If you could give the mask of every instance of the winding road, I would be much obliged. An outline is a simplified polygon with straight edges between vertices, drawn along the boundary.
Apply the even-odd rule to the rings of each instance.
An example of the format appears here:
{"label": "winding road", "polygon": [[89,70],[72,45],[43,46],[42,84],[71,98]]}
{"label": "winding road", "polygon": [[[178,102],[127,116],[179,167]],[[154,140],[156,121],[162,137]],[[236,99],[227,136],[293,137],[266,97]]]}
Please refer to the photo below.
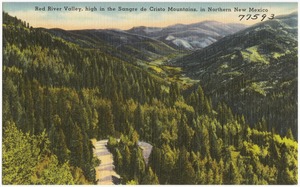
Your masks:
{"label": "winding road", "polygon": [[113,160],[113,156],[106,147],[108,140],[106,139],[107,140],[103,140],[95,142],[94,144],[95,150],[94,148],[94,153],[101,162],[101,164],[95,168],[96,170],[96,176],[97,184],[100,185],[109,185],[118,184],[118,180],[120,177],[114,170]]}
{"label": "winding road", "polygon": [[[113,162],[113,157],[112,153],[110,153],[106,146],[108,141],[107,139],[99,141],[93,140],[92,141],[95,148],[94,153],[101,162],[100,165],[95,168],[96,172],[96,176],[97,184],[100,185],[110,185],[119,184],[119,182],[120,176],[115,172]],[[148,159],[150,155],[152,149],[152,145],[145,142],[139,142],[139,146],[143,149],[143,155],[146,163],[148,163]]]}

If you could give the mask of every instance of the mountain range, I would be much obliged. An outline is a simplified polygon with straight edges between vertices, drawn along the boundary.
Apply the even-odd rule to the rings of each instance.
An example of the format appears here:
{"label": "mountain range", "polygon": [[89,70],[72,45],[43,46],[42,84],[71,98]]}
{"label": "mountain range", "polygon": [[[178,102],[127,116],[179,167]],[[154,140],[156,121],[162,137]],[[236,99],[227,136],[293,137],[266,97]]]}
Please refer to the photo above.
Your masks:
{"label": "mountain range", "polygon": [[44,30],[50,33],[76,44],[84,48],[90,48],[99,50],[117,57],[129,62],[136,61],[152,61],[152,60],[175,52],[175,50],[164,43],[160,41],[156,40],[143,36],[138,36],[119,30],[77,30],[67,31],[60,29],[50,29],[48,30]]}
{"label": "mountain range", "polygon": [[44,30],[57,36],[86,48],[96,48],[124,59],[128,61],[134,61],[138,60],[145,61],[151,61],[173,53],[178,50],[191,51],[203,48],[215,42],[223,37],[236,32],[246,27],[245,25],[232,23],[226,24],[214,21],[206,21],[188,25],[178,24],[162,28],[156,27],[135,27],[129,30],[106,29],[76,30],[72,30],[68,31],[60,29],[52,29]]}
{"label": "mountain range", "polygon": [[[46,31],[85,48],[97,49],[126,61],[141,65],[148,69],[154,69],[158,75],[171,77],[174,69],[180,67],[181,71],[175,71],[176,74],[181,73],[180,75],[200,82],[206,92],[212,99],[215,105],[219,102],[224,102],[230,105],[235,113],[244,114],[250,124],[257,124],[263,117],[270,124],[267,130],[271,130],[274,127],[284,133],[290,128],[295,129],[297,124],[295,111],[297,80],[297,34],[298,30],[297,23],[297,12],[289,15],[282,16],[247,27],[243,24],[231,23],[222,23],[214,21],[207,21],[191,24],[178,24],[166,27],[137,27],[127,30],[106,29],[102,30],[79,30],[67,31],[59,29],[51,29]],[[164,65],[175,66],[171,72]],[[158,65],[150,63],[155,61],[159,61]],[[282,110],[276,109],[281,106],[285,106]],[[274,117],[274,110],[279,113]],[[162,63],[160,59],[165,59]]]}
{"label": "mountain range", "polygon": [[222,23],[215,21],[204,21],[199,23],[189,24],[178,24],[162,28],[163,27],[135,27],[127,31],[127,32],[150,37],[162,41],[167,44],[177,49],[190,50],[194,50],[201,49],[208,46],[223,37],[229,35],[246,28],[246,26],[242,24],[234,23]]}
{"label": "mountain range", "polygon": [[[103,166],[104,161],[95,157],[101,154],[95,147],[95,140],[107,139],[107,148],[111,155],[116,173],[120,176],[119,184],[298,184],[297,106],[298,60],[298,13],[278,17],[237,31],[225,31],[232,28],[226,24],[211,22],[198,23],[202,27],[179,24],[165,28],[151,28],[141,27],[125,31],[109,29],[99,30],[81,30],[69,31],[57,29],[34,28],[24,21],[3,12],[2,30],[3,34],[3,96],[2,184],[97,184],[99,177],[98,166]],[[152,148],[147,162],[143,157],[143,152],[139,145],[140,140],[149,144]],[[203,35],[209,41],[201,44]],[[106,178],[114,179],[111,172]]]}
{"label": "mountain range", "polygon": [[297,69],[298,21],[298,13],[292,13],[292,14],[275,18],[252,26],[234,34],[225,37],[205,48],[185,56],[173,63],[173,65],[182,67],[186,76],[199,80],[207,94],[210,95],[215,103],[222,101],[227,103],[231,106],[235,113],[244,114],[252,124],[257,122],[264,117],[270,125],[267,130],[274,128],[280,129],[281,133],[286,132],[288,128],[297,129]]}

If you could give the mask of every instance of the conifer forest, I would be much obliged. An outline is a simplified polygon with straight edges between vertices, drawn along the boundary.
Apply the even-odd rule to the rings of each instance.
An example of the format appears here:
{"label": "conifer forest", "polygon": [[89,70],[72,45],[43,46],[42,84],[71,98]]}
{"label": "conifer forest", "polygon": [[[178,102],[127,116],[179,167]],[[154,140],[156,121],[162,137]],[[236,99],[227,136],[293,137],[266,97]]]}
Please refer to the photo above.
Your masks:
{"label": "conifer forest", "polygon": [[[96,177],[102,173],[96,168],[105,162],[98,158],[95,152],[95,141],[107,140],[107,151],[112,155],[114,170],[118,175],[116,184],[290,184],[298,184],[298,121],[297,116],[298,64],[298,13],[276,17],[251,26],[235,25],[218,27],[218,22],[208,22],[184,26],[185,30],[197,27],[208,30],[210,25],[226,34],[203,47],[192,43],[177,44],[174,40],[183,42],[183,35],[193,32],[177,32],[181,25],[158,29],[138,27],[123,31],[110,29],[96,30],[70,30],[38,28],[6,12],[2,12],[3,19],[2,84],[2,184],[97,184],[102,181]],[[146,160],[142,142],[152,145]],[[172,36],[165,40],[162,36]]]}

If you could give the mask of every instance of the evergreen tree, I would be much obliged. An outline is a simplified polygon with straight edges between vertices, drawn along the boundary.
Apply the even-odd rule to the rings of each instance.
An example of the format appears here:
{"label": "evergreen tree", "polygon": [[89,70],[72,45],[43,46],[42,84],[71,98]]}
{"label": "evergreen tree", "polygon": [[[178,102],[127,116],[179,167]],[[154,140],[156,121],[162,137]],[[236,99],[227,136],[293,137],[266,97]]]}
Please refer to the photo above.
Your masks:
{"label": "evergreen tree", "polygon": [[71,156],[70,160],[72,165],[80,167],[84,164],[83,161],[83,138],[81,130],[78,126],[79,125],[75,124],[74,125],[73,129],[71,129],[71,137],[70,144]]}
{"label": "evergreen tree", "polygon": [[155,185],[159,184],[158,178],[154,172],[152,171],[151,167],[147,167],[146,171],[142,180],[141,184],[150,185]]}
{"label": "evergreen tree", "polygon": [[50,143],[44,131],[41,135],[35,136],[23,133],[17,129],[14,123],[8,123],[4,131],[5,136],[3,138],[3,174],[2,176],[3,184],[23,184],[74,184],[74,182],[69,165],[66,163],[59,164],[57,159],[55,155],[53,155],[49,149],[49,145]]}
{"label": "evergreen tree", "polygon": [[194,184],[195,182],[195,172],[188,158],[189,157],[188,153],[185,148],[184,146],[180,151],[178,159],[175,165],[175,167],[173,171],[173,180],[169,182],[171,182],[173,184]]}
{"label": "evergreen tree", "polygon": [[191,142],[194,135],[194,132],[192,128],[187,125],[187,119],[185,115],[182,115],[180,123],[178,129],[178,146],[180,147],[184,146],[189,150],[191,150]]}
{"label": "evergreen tree", "polygon": [[149,167],[150,165],[152,169],[153,167],[153,171],[159,176],[161,175],[162,157],[162,154],[160,149],[154,146],[152,149],[149,159]]}
{"label": "evergreen tree", "polygon": [[140,104],[139,104],[134,113],[134,127],[137,131],[139,134],[143,134],[144,124],[144,117],[142,109]]}
{"label": "evergreen tree", "polygon": [[296,184],[297,182],[297,175],[294,175],[297,173],[297,169],[295,165],[293,164],[291,164],[293,158],[289,156],[289,151],[286,146],[287,145],[283,144],[280,150],[281,152],[281,159],[278,161],[280,162],[279,164],[277,176],[277,184]]}
{"label": "evergreen tree", "polygon": [[286,134],[286,137],[292,140],[294,140],[294,138],[291,128],[289,128]]}
{"label": "evergreen tree", "polygon": [[236,167],[232,161],[230,161],[228,165],[227,163],[225,170],[225,173],[223,177],[224,184],[240,184],[241,180],[240,174],[237,167]]}
{"label": "evergreen tree", "polygon": [[140,181],[145,172],[145,164],[143,156],[141,150],[137,147],[135,148],[134,148],[132,153],[131,160],[130,170],[132,173],[132,178],[137,181]]}
{"label": "evergreen tree", "polygon": [[50,139],[52,147],[53,153],[57,155],[59,161],[62,163],[67,162],[65,161],[69,160],[69,151],[66,144],[65,140],[65,136],[63,130],[62,131],[61,127],[57,126],[55,129],[55,127],[50,131],[52,131],[50,135]]}

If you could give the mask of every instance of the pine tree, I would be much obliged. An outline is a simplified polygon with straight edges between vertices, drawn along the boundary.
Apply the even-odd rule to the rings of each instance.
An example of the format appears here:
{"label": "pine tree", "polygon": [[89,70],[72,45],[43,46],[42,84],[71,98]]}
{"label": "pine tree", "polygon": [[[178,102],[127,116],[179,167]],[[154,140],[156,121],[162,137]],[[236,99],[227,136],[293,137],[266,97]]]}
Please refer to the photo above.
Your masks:
{"label": "pine tree", "polygon": [[123,158],[119,150],[120,149],[116,149],[116,153],[113,155],[115,155],[114,164],[116,168],[116,172],[121,174],[122,176],[123,172],[122,174],[124,166],[123,163]]}
{"label": "pine tree", "polygon": [[173,180],[169,182],[171,182],[173,184],[194,184],[195,182],[195,172],[193,167],[188,158],[190,156],[184,146],[183,148],[181,148],[178,159],[175,165],[173,172]]}
{"label": "pine tree", "polygon": [[139,150],[138,145],[135,149],[134,147],[131,157],[131,162],[130,170],[132,173],[132,178],[137,181],[141,181],[143,174],[144,176],[145,170],[145,164],[143,156],[141,150]]}
{"label": "pine tree", "polygon": [[141,105],[139,104],[134,113],[134,127],[140,135],[141,134],[143,133],[144,121],[144,117]]}
{"label": "pine tree", "polygon": [[39,149],[36,146],[31,148],[31,141],[28,134],[25,135],[17,129],[13,123],[8,123],[4,131],[3,142],[3,165],[2,163],[3,171],[3,184],[31,184],[31,176],[33,175],[34,169],[38,162],[37,157]]}
{"label": "pine tree", "polygon": [[81,130],[78,126],[79,125],[75,124],[74,125],[73,129],[71,129],[71,133],[70,146],[71,156],[70,160],[72,165],[75,166],[82,167],[84,163],[83,162],[83,138]]}
{"label": "pine tree", "polygon": [[258,179],[256,175],[253,170],[253,166],[250,164],[246,164],[245,168],[246,166],[246,169],[244,179],[245,180],[245,184],[251,184],[249,185],[258,184]]}
{"label": "pine tree", "polygon": [[149,157],[149,167],[150,165],[152,169],[153,167],[153,171],[158,175],[156,176],[159,176],[161,175],[162,159],[162,153],[160,149],[158,147],[154,146],[152,149],[151,153]]}
{"label": "pine tree", "polygon": [[3,145],[3,184],[23,184],[74,184],[74,182],[69,165],[67,162],[59,164],[58,160],[55,155],[53,155],[49,149],[49,145],[50,143],[47,137],[45,132],[37,136],[33,135],[25,134],[16,128],[15,124],[9,123],[4,130]]}
{"label": "pine tree", "polygon": [[294,140],[294,138],[291,128],[289,128],[286,134],[286,137],[292,140]]}
{"label": "pine tree", "polygon": [[189,150],[191,150],[191,146],[192,142],[191,142],[194,135],[194,132],[192,128],[187,125],[187,120],[186,115],[182,115],[180,123],[178,129],[178,146],[180,147],[184,146]]}
{"label": "pine tree", "polygon": [[[126,144],[125,146],[123,154],[122,152],[123,162],[123,166],[131,166],[131,153],[129,148]],[[123,174],[123,179],[126,183],[126,181],[130,180],[130,173],[128,174],[127,175],[128,171],[126,173],[126,169],[124,167],[122,168],[124,175]]]}
{"label": "pine tree", "polygon": [[180,94],[179,86],[178,83],[172,83],[170,87],[169,96],[170,94],[169,100],[170,98],[170,106],[173,106],[178,99]]}
{"label": "pine tree", "polygon": [[240,174],[237,167],[236,167],[232,161],[230,161],[229,164],[228,163],[225,170],[225,174],[223,180],[225,185],[226,184],[240,184],[241,180]]}
{"label": "pine tree", "polygon": [[293,184],[297,184],[297,174],[296,176],[297,168],[294,164],[293,165],[290,163],[293,163],[292,160],[293,158],[289,155],[289,151],[286,145],[284,144],[283,144],[280,150],[281,154],[281,159],[279,160],[277,178],[277,184],[289,184],[289,185]]}
{"label": "pine tree", "polygon": [[51,156],[49,157],[45,157],[42,162],[39,163],[36,167],[36,169],[33,177],[32,178],[34,184],[43,185],[69,185],[74,184],[74,180],[72,175],[70,171],[71,169],[68,163],[64,163],[60,165],[59,165],[58,161],[55,156]]}
{"label": "pine tree", "polygon": [[141,184],[150,185],[155,185],[159,184],[158,178],[156,174],[155,174],[151,168],[152,167],[147,167],[146,171],[141,182]]}
{"label": "pine tree", "polygon": [[62,163],[67,162],[65,161],[69,160],[69,152],[70,152],[68,148],[67,147],[65,140],[65,136],[63,130],[62,131],[61,127],[57,127],[50,131],[52,131],[50,137],[53,153],[57,155],[59,162]]}

